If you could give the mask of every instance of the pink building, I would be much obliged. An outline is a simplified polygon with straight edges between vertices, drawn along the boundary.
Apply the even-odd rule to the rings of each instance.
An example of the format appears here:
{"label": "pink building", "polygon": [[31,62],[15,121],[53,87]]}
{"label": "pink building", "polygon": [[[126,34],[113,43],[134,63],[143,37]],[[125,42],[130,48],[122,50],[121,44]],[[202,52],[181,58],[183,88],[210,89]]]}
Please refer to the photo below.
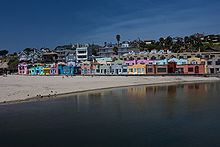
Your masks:
{"label": "pink building", "polygon": [[130,60],[128,61],[124,61],[124,65],[125,64],[129,66],[136,65],[137,64],[136,60]]}
{"label": "pink building", "polygon": [[20,63],[18,66],[18,74],[21,75],[29,75],[28,64],[24,63]]}
{"label": "pink building", "polygon": [[144,60],[137,60],[137,64],[142,64],[149,65],[153,65],[154,61],[152,60],[148,60],[142,59]]}
{"label": "pink building", "polygon": [[96,66],[97,65],[99,64],[93,62],[87,61],[86,61],[82,63],[81,70],[81,74],[84,75],[94,75],[95,74]]}
{"label": "pink building", "polygon": [[56,64],[50,67],[50,75],[55,75],[53,76],[59,75],[58,64]]}

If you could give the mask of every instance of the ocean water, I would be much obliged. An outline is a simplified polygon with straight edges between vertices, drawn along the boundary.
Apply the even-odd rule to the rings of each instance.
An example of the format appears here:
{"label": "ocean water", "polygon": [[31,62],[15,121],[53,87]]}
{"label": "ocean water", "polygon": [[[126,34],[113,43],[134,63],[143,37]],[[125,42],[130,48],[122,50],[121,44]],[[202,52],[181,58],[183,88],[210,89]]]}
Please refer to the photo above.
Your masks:
{"label": "ocean water", "polygon": [[65,146],[78,147],[144,147],[148,146],[177,147],[195,146],[204,147],[208,146],[212,147],[216,146],[220,146],[220,82],[213,82],[211,83],[181,84],[177,85],[153,86],[149,87],[145,86],[138,86],[97,91],[66,96],[61,98],[53,98],[42,101],[36,101],[20,103],[16,104],[0,105],[0,147],[11,146],[26,146],[30,147],[35,146],[53,146],[61,147]]}

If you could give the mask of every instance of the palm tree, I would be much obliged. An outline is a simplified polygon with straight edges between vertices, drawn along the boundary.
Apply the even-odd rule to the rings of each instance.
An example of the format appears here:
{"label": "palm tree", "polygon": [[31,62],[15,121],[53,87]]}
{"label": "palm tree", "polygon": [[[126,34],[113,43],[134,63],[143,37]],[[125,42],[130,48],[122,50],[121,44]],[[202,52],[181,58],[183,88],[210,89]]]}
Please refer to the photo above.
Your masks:
{"label": "palm tree", "polygon": [[120,42],[121,36],[119,34],[117,36],[116,34],[116,39],[118,43],[118,47]]}
{"label": "palm tree", "polygon": [[159,44],[162,49],[164,49],[164,46],[165,40],[162,36],[159,40]]}

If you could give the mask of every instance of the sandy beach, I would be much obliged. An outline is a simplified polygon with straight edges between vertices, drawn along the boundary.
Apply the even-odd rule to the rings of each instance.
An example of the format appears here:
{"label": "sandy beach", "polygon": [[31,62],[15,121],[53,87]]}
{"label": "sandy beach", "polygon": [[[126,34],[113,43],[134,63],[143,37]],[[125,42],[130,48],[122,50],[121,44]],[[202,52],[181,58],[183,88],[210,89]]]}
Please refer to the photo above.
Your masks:
{"label": "sandy beach", "polygon": [[174,76],[170,77],[164,77],[160,76],[154,77],[145,77],[141,76],[129,77],[124,77],[116,76],[110,77],[106,76],[94,77],[86,77],[80,76],[68,77],[62,78],[61,76],[53,77],[48,77],[44,76],[40,77],[22,76],[15,75],[6,77],[0,76],[0,103],[5,102],[25,100],[39,96],[58,95],[83,91],[101,89],[117,87],[129,86],[138,85],[144,85],[144,84],[148,85],[157,84],[172,83],[195,82],[204,82],[220,80],[219,78],[213,77],[189,77],[191,76],[178,77]]}

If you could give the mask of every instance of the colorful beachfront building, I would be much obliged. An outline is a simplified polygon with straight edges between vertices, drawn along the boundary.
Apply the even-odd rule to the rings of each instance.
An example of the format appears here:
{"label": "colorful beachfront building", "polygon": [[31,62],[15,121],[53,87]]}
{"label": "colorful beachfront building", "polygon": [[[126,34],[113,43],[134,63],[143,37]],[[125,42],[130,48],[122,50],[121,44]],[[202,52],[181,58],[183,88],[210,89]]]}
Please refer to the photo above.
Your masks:
{"label": "colorful beachfront building", "polygon": [[33,76],[38,75],[45,75],[44,72],[43,68],[44,68],[43,64],[34,64],[32,68],[29,69],[29,75]]}
{"label": "colorful beachfront building", "polygon": [[154,64],[154,60],[152,60],[146,59],[148,60],[143,59],[141,60],[137,60],[137,62],[135,63],[139,64],[152,65]]}
{"label": "colorful beachfront building", "polygon": [[129,61],[124,61],[124,65],[125,64],[129,66],[131,66],[137,64],[136,60],[127,60]]}
{"label": "colorful beachfront building", "polygon": [[99,63],[91,61],[90,61],[86,61],[82,63],[81,68],[81,75],[94,75],[96,71],[96,65]]}
{"label": "colorful beachfront building", "polygon": [[168,63],[173,62],[174,62],[178,65],[184,65],[188,63],[188,60],[186,59],[182,59],[172,58],[168,60]]}
{"label": "colorful beachfront building", "polygon": [[74,71],[75,67],[73,66],[68,66],[64,64],[58,64],[58,73],[59,75],[63,75],[70,76],[75,75],[75,69]]}
{"label": "colorful beachfront building", "polygon": [[211,74],[215,74],[220,73],[220,57],[214,57],[216,58],[209,59],[207,62],[207,73]]}
{"label": "colorful beachfront building", "polygon": [[154,63],[152,64],[157,65],[167,65],[168,64],[168,60],[166,59],[162,59],[164,60],[154,60]]}
{"label": "colorful beachfront building", "polygon": [[132,65],[128,66],[128,74],[133,75],[145,75],[146,73],[146,65],[142,64],[134,64],[136,65]]}
{"label": "colorful beachfront building", "polygon": [[121,60],[117,60],[111,63],[111,72],[110,70],[111,74],[116,75],[123,75],[124,73],[124,75],[128,73],[128,66]]}
{"label": "colorful beachfront building", "polygon": [[112,58],[97,58],[96,61],[97,62],[95,74],[100,75],[110,75],[111,74],[111,70]]}
{"label": "colorful beachfront building", "polygon": [[176,70],[177,70],[179,74],[206,74],[206,70],[205,65],[201,64],[189,64],[185,65],[178,65],[176,66]]}
{"label": "colorful beachfront building", "polygon": [[18,65],[18,74],[21,75],[29,75],[29,69],[28,71],[29,65],[25,63],[21,63],[19,64]]}

